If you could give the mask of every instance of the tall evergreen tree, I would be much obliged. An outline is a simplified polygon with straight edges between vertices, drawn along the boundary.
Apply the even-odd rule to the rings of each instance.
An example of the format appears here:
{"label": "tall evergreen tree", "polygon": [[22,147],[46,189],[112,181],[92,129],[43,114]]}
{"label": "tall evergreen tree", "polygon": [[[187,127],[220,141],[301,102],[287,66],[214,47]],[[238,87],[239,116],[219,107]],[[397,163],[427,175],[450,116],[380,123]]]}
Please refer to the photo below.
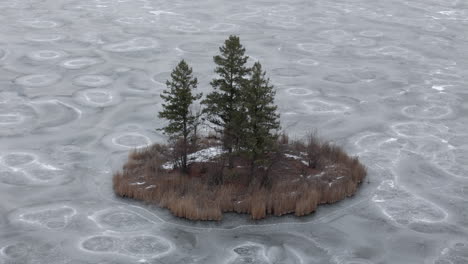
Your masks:
{"label": "tall evergreen tree", "polygon": [[263,71],[260,63],[256,62],[252,69],[252,75],[249,81],[248,85],[244,86],[241,93],[243,97],[242,103],[246,113],[243,128],[243,135],[242,142],[243,149],[250,157],[252,173],[256,162],[262,159],[266,154],[272,150],[277,139],[276,131],[280,128],[279,115],[277,112],[277,107],[274,103],[275,93],[274,87],[270,85],[269,80],[266,76],[266,72]]}
{"label": "tall evergreen tree", "polygon": [[241,133],[241,125],[243,118],[243,113],[241,107],[241,100],[240,91],[242,87],[246,85],[248,76],[251,69],[245,66],[249,56],[245,56],[245,49],[240,43],[239,37],[231,35],[225,42],[223,46],[219,48],[221,54],[214,57],[214,61],[217,66],[214,71],[220,76],[212,80],[211,84],[214,89],[214,91],[207,95],[206,99],[202,102],[205,106],[204,113],[206,113],[210,122],[216,127],[215,129],[223,135],[223,140],[224,148],[228,151],[229,157],[229,167],[233,168],[233,152],[238,146]]}
{"label": "tall evergreen tree", "polygon": [[191,109],[193,102],[201,98],[202,94],[193,94],[193,90],[197,88],[198,82],[197,78],[193,77],[192,72],[192,68],[182,59],[171,74],[171,81],[167,80],[166,85],[167,87],[160,96],[164,101],[163,105],[163,110],[159,112],[158,116],[169,121],[167,125],[161,129],[165,134],[169,135],[171,139],[181,143],[179,146],[181,154],[180,160],[181,162],[181,168],[183,171],[187,171],[187,158],[190,138],[196,131],[196,127],[198,123],[199,114],[194,114]]}

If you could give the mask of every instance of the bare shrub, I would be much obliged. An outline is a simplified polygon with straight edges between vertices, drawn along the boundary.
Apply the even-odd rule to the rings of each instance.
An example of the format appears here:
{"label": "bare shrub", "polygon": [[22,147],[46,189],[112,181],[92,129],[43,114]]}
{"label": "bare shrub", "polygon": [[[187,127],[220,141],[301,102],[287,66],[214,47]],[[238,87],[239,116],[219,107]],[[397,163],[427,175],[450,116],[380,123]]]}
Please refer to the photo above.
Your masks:
{"label": "bare shrub", "polygon": [[317,136],[317,132],[315,131],[313,132],[309,132],[306,136],[306,142],[305,149],[307,160],[307,161],[309,168],[317,168],[320,162],[321,156],[321,143]]}
{"label": "bare shrub", "polygon": [[289,136],[285,133],[281,133],[278,138],[280,144],[283,145],[288,145],[289,143]]}

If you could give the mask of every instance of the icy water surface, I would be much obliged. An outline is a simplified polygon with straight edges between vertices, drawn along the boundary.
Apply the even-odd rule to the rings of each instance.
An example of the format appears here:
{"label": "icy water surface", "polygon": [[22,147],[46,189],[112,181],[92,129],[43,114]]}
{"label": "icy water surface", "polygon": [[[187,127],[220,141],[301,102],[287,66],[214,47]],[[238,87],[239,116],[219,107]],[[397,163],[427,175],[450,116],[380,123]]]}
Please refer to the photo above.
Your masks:
{"label": "icy water surface", "polygon": [[[402,0],[264,1],[40,0],[1,0],[0,8],[0,263],[67,263],[335,263],[358,264],[379,263],[468,263],[468,2],[460,0]],[[200,81],[200,90],[207,93],[213,73],[212,57],[228,34],[239,35],[251,58],[262,61],[277,88],[277,102],[281,111],[283,127],[298,138],[313,127],[360,158],[369,169],[368,179],[354,197],[333,205],[320,207],[314,215],[301,218],[289,216],[254,222],[244,216],[230,215],[221,223],[195,223],[173,218],[166,210],[114,197],[111,188],[111,173],[120,167],[130,149],[165,140],[155,129],[163,124],[155,117],[161,107],[159,95],[171,70],[182,57],[193,66]]]}

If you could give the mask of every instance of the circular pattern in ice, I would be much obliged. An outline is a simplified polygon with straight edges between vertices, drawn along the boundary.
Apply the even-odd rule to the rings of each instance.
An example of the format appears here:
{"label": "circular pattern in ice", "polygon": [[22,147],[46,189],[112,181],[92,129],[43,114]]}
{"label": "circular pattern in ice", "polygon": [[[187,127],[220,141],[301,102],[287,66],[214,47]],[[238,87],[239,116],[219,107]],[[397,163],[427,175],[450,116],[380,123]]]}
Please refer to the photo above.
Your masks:
{"label": "circular pattern in ice", "polygon": [[434,157],[438,152],[442,152],[450,148],[446,141],[440,138],[435,137],[417,138],[412,138],[408,145],[406,149],[407,151],[412,152],[426,159],[430,159]]}
{"label": "circular pattern in ice", "polygon": [[306,59],[301,59],[296,62],[299,64],[309,66],[318,66],[320,64],[317,60],[311,59],[310,59],[304,58]]}
{"label": "circular pattern in ice", "polygon": [[441,32],[446,30],[446,27],[438,23],[432,22],[425,24],[424,29],[431,32]]}
{"label": "circular pattern in ice", "polygon": [[55,21],[49,20],[42,20],[36,19],[32,19],[30,20],[21,20],[20,22],[29,27],[39,29],[48,29],[57,27],[61,25],[61,23]]}
{"label": "circular pattern in ice", "polygon": [[365,38],[361,37],[357,37],[352,39],[349,41],[349,44],[354,46],[361,47],[368,47],[376,45],[377,42],[373,39]]}
{"label": "circular pattern in ice", "polygon": [[7,125],[18,124],[22,122],[23,122],[24,118],[23,116],[17,113],[10,113],[6,114],[0,114],[0,125]]}
{"label": "circular pattern in ice", "polygon": [[11,103],[0,103],[0,135],[18,135],[25,132],[30,131],[36,127],[38,123],[39,115],[35,108],[31,107],[30,105],[21,103],[17,104]]}
{"label": "circular pattern in ice", "polygon": [[114,20],[118,23],[130,25],[139,25],[146,26],[150,23],[153,23],[154,21],[155,20],[147,19],[146,19],[142,17],[124,17]]}
{"label": "circular pattern in ice", "polygon": [[427,119],[437,119],[442,118],[450,114],[451,114],[452,110],[449,106],[443,105],[425,104],[423,105],[415,105],[407,106],[402,109],[402,113],[407,116],[412,118]]}
{"label": "circular pattern in ice", "polygon": [[375,30],[367,30],[359,32],[360,35],[366,37],[380,37],[384,35],[382,32]]}
{"label": "circular pattern in ice", "polygon": [[307,52],[313,53],[319,55],[325,55],[330,53],[334,50],[335,46],[330,44],[316,43],[301,43],[299,44],[298,45],[299,49],[303,50]]}
{"label": "circular pattern in ice", "polygon": [[15,81],[16,84],[29,87],[43,87],[52,85],[58,82],[61,78],[61,76],[57,74],[34,74],[30,75],[25,75],[18,78]]}
{"label": "circular pattern in ice", "polygon": [[178,49],[184,52],[200,54],[210,54],[214,51],[218,50],[218,44],[210,42],[187,42],[182,44],[178,45],[177,49]]}
{"label": "circular pattern in ice", "polygon": [[127,231],[134,231],[143,229],[147,228],[152,224],[150,221],[136,213],[128,210],[116,209],[108,209],[101,211],[97,212],[88,218],[93,220],[100,227],[120,232]]}
{"label": "circular pattern in ice", "polygon": [[61,58],[67,55],[68,54],[62,51],[48,50],[37,50],[39,51],[34,51],[27,54],[28,57],[33,60],[40,61],[53,60]]}
{"label": "circular pattern in ice", "polygon": [[344,84],[350,84],[358,82],[358,79],[357,79],[350,74],[348,73],[337,73],[335,74],[331,74],[324,77],[324,81],[325,80],[332,82]]}
{"label": "circular pattern in ice", "polygon": [[124,245],[124,249],[132,254],[139,255],[160,255],[167,252],[171,249],[171,245],[164,239],[159,237],[146,235],[147,236],[137,236],[126,239],[126,241]]}
{"label": "circular pattern in ice", "polygon": [[[8,106],[11,112],[6,114],[12,114],[19,115],[21,122],[16,124],[3,124],[3,130],[1,130],[0,134],[5,133],[9,134],[14,133],[19,134],[36,129],[41,129],[45,130],[60,126],[78,119],[80,115],[80,110],[70,105],[56,99],[52,100],[42,100],[32,101],[27,104],[26,103],[14,104],[9,104]],[[2,113],[3,109],[2,105],[0,103],[0,113]]]}
{"label": "circular pattern in ice", "polygon": [[384,46],[384,47],[377,49],[376,52],[380,54],[385,56],[398,57],[407,57],[410,52],[409,50],[401,47],[395,46]]}
{"label": "circular pattern in ice", "polygon": [[153,76],[152,80],[161,86],[167,87],[166,86],[166,81],[169,80],[170,80],[170,72],[161,72]]}
{"label": "circular pattern in ice", "polygon": [[463,101],[460,97],[454,94],[451,94],[442,92],[439,92],[435,93],[428,93],[428,94],[424,96],[424,100],[432,103],[443,104],[448,104],[455,105],[459,104],[459,102]]}
{"label": "circular pattern in ice", "polygon": [[139,132],[133,131],[129,131],[125,132],[117,132],[106,135],[103,139],[103,143],[110,148],[121,150],[127,150],[137,148],[146,147],[152,143],[149,137]]}
{"label": "circular pattern in ice", "polygon": [[432,203],[422,198],[416,196],[396,186],[392,180],[386,180],[379,185],[375,194],[372,199],[382,210],[383,213],[392,220],[401,225],[407,225],[414,222],[420,222],[431,223],[444,221],[448,215],[444,210]]}
{"label": "circular pattern in ice", "polygon": [[445,172],[453,176],[461,178],[468,178],[468,166],[466,163],[468,156],[468,149],[460,148],[445,151],[437,152],[434,156],[432,160],[436,165],[439,168]]}
{"label": "circular pattern in ice", "polygon": [[41,34],[30,34],[25,36],[25,39],[29,41],[40,42],[51,42],[65,39],[66,37],[66,36],[61,34],[55,33],[45,33]]}
{"label": "circular pattern in ice", "polygon": [[[361,163],[365,165],[369,168],[376,169],[380,171],[392,167],[398,162],[400,157],[398,152],[393,153],[380,151],[380,150],[371,149],[361,152],[357,153],[357,157],[358,156]],[[393,174],[389,174],[385,175],[380,175],[384,178],[391,179],[395,178]]]}
{"label": "circular pattern in ice", "polygon": [[391,126],[393,130],[397,135],[405,137],[424,137],[438,135],[446,131],[446,127],[443,127],[436,125],[423,122],[407,122],[405,123],[398,123]]}
{"label": "circular pattern in ice", "polygon": [[112,141],[115,145],[124,147],[129,148],[137,148],[147,146],[152,143],[151,142],[148,137],[145,136],[137,133],[132,132],[134,133],[125,133],[112,139]]}
{"label": "circular pattern in ice", "polygon": [[318,33],[318,37],[326,39],[333,43],[337,44],[341,44],[348,41],[353,38],[353,35],[350,33],[340,29],[333,29],[331,30],[325,30]]}
{"label": "circular pattern in ice", "polygon": [[70,175],[66,173],[60,168],[56,167],[51,164],[43,162],[35,155],[24,152],[13,152],[0,156],[0,165],[1,174],[0,172],[0,182],[11,185],[31,185],[29,186],[46,185],[48,186],[53,185],[62,184],[73,179]]}
{"label": "circular pattern in ice", "polygon": [[217,23],[209,28],[210,31],[217,32],[231,32],[239,28],[239,26],[235,24],[227,23]]}
{"label": "circular pattern in ice", "polygon": [[353,138],[355,144],[360,150],[365,151],[371,151],[369,150],[376,151],[387,152],[391,154],[397,154],[408,144],[407,140],[399,138],[390,137],[384,134],[376,133],[366,133],[363,135],[361,135],[355,139]]}
{"label": "circular pattern in ice", "polygon": [[0,168],[0,182],[3,184],[18,186],[23,186],[30,185],[30,180],[24,172],[20,171],[4,170]]}
{"label": "circular pattern in ice", "polygon": [[3,254],[10,258],[19,258],[27,255],[30,250],[30,246],[25,243],[21,242],[17,242],[19,243],[12,244],[4,247],[1,251]]}
{"label": "circular pattern in ice", "polygon": [[195,33],[200,31],[201,30],[197,27],[193,25],[187,24],[189,25],[174,25],[170,27],[170,29],[181,32],[190,33]]}
{"label": "circular pattern in ice", "polygon": [[85,240],[81,243],[82,248],[83,248],[89,251],[98,252],[109,252],[116,251],[120,242],[119,238],[111,236],[107,236],[103,235],[101,236],[94,236],[89,238]]}
{"label": "circular pattern in ice", "polygon": [[287,67],[285,68],[276,68],[272,70],[272,74],[275,76],[286,77],[295,77],[302,76],[306,74],[305,71],[302,70],[297,68],[291,67]]}
{"label": "circular pattern in ice", "polygon": [[36,160],[37,159],[35,155],[28,153],[10,153],[1,157],[1,161],[6,165],[8,166],[15,167],[21,165],[25,165],[30,163]]}
{"label": "circular pattern in ice", "polygon": [[117,92],[107,89],[100,89],[90,89],[79,91],[74,95],[75,100],[79,103],[85,105],[95,107],[105,107],[117,104],[121,102],[121,97]]}
{"label": "circular pattern in ice", "polygon": [[232,264],[252,263],[261,264],[266,264],[271,262],[266,258],[265,254],[265,250],[263,246],[252,244],[248,244],[240,245],[232,250],[235,254],[235,256],[227,263]]}
{"label": "circular pattern in ice", "polygon": [[298,96],[304,96],[312,94],[317,94],[317,92],[309,89],[301,88],[297,88],[293,87],[295,88],[290,88],[286,90],[286,94],[287,93],[291,95]]}
{"label": "circular pattern in ice", "polygon": [[285,17],[283,16],[269,16],[267,20],[268,21],[268,25],[276,27],[278,27],[286,29],[291,29],[296,28],[302,25],[302,24],[296,21],[296,17],[292,16]]}
{"label": "circular pattern in ice", "polygon": [[332,102],[315,99],[316,100],[308,100],[303,102],[304,106],[307,108],[310,113],[319,114],[331,114],[342,113],[350,110],[350,107],[339,103]]}
{"label": "circular pattern in ice", "polygon": [[103,60],[95,57],[77,57],[79,58],[74,58],[63,61],[59,64],[64,68],[74,70],[87,68],[94,65],[104,62]]}
{"label": "circular pattern in ice", "polygon": [[77,77],[73,80],[73,84],[80,86],[91,87],[101,87],[106,86],[112,83],[113,81],[114,80],[109,77],[104,75],[99,75],[96,74],[92,75],[82,75]]}
{"label": "circular pattern in ice", "polygon": [[42,206],[35,208],[24,208],[15,213],[13,217],[16,220],[30,224],[34,224],[42,226],[51,229],[60,229],[66,227],[72,217],[76,214],[76,210],[71,207],[66,205],[58,206]]}
{"label": "circular pattern in ice", "polygon": [[102,49],[106,51],[114,52],[118,53],[133,52],[149,50],[155,49],[159,47],[159,42],[156,40],[152,38],[144,37],[137,37],[139,38],[134,38],[129,40],[117,43],[107,44],[102,46]]}
{"label": "circular pattern in ice", "polygon": [[362,69],[354,69],[351,71],[353,75],[354,76],[361,80],[366,81],[370,81],[374,80],[380,75],[378,72],[370,70]]}

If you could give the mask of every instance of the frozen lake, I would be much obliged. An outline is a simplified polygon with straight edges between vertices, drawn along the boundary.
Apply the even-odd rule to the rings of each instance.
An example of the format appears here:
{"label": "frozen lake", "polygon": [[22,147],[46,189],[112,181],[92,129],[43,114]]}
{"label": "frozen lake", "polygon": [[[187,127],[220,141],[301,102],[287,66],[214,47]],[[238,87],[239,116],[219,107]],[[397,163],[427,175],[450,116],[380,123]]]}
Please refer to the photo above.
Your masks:
{"label": "frozen lake", "polygon": [[[364,264],[373,263],[468,263],[468,2],[461,0],[411,0],[248,1],[57,0],[1,0],[0,8],[0,264],[42,263],[46,264],[111,263],[291,263],[295,264],[322,263]],[[111,187],[111,173],[119,168],[130,149],[165,140],[155,129],[162,124],[156,117],[161,101],[159,95],[172,69],[182,57],[193,67],[200,81],[200,90],[207,94],[214,67],[212,57],[229,34],[239,35],[251,58],[262,62],[277,89],[277,99],[284,129],[297,137],[314,128],[355,155],[359,155],[369,171],[368,178],[354,197],[333,205],[320,207],[314,215],[301,218],[290,216],[254,222],[244,216],[230,215],[219,223],[194,223],[174,218],[166,210],[114,197]]]}

